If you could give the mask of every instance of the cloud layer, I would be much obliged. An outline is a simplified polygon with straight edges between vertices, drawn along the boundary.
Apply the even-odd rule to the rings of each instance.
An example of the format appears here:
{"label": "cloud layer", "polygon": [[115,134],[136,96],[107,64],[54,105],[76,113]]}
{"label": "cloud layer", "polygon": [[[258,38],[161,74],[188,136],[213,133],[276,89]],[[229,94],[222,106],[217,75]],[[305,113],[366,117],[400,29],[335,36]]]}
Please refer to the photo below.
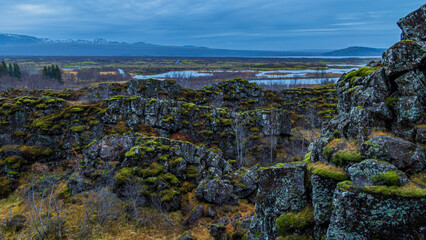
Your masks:
{"label": "cloud layer", "polygon": [[408,1],[384,0],[358,0],[354,1],[344,0],[206,0],[129,0],[125,1],[111,0],[25,0],[19,1],[0,0],[1,11],[0,18],[0,32],[32,35],[54,39],[92,39],[100,37],[110,40],[133,42],[141,41],[166,45],[194,45],[218,48],[239,49],[287,50],[296,49],[333,49],[357,45],[376,47],[388,47],[399,38],[399,30],[395,23],[400,18],[422,5],[424,1],[412,0]]}

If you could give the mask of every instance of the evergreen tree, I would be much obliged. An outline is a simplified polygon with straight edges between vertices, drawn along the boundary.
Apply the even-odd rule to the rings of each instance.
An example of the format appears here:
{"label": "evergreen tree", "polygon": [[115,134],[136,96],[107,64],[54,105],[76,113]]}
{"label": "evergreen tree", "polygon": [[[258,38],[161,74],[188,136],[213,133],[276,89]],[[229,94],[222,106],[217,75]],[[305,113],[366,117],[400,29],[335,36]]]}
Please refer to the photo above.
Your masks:
{"label": "evergreen tree", "polygon": [[7,68],[5,60],[3,58],[2,63],[3,70],[4,68],[6,72],[7,70]]}
{"label": "evergreen tree", "polygon": [[20,79],[22,74],[21,73],[19,65],[16,63],[14,63],[13,66],[14,66],[13,73],[13,77],[15,77],[19,79]]}
{"label": "evergreen tree", "polygon": [[50,79],[54,79],[59,81],[59,82],[63,83],[62,78],[62,74],[60,69],[58,65],[56,65],[56,66],[52,64],[53,65],[44,66],[42,70],[42,77]]}
{"label": "evergreen tree", "polygon": [[42,72],[42,77],[44,78],[48,78],[48,71],[46,66],[44,66]]}
{"label": "evergreen tree", "polygon": [[55,68],[55,79],[56,79],[61,82],[62,82],[62,74],[60,69],[58,65],[56,65]]}
{"label": "evergreen tree", "polygon": [[13,67],[12,63],[9,63],[8,66],[8,75],[12,77],[13,77]]}
{"label": "evergreen tree", "polygon": [[7,74],[8,70],[7,72],[7,67],[5,62],[4,59],[3,59],[0,65],[0,77],[1,77]]}

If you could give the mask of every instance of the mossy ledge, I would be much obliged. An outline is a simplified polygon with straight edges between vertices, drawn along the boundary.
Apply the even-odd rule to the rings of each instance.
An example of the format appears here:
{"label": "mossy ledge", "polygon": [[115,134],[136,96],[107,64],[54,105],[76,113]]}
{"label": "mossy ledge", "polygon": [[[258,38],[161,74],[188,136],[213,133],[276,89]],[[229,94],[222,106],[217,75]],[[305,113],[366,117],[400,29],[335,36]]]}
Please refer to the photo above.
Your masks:
{"label": "mossy ledge", "polygon": [[354,190],[361,190],[370,193],[374,194],[378,194],[388,196],[410,197],[417,198],[422,198],[426,197],[426,189],[419,187],[416,183],[410,182],[403,186],[387,186],[383,185],[377,186],[368,186],[362,187],[354,185],[350,180],[338,183],[338,187],[342,189],[349,190],[349,191]]}
{"label": "mossy ledge", "polygon": [[315,162],[317,163],[312,163],[308,165],[308,170],[313,174],[318,175],[322,177],[329,178],[339,181],[347,180],[348,178],[347,174],[340,168],[333,166],[323,162]]}

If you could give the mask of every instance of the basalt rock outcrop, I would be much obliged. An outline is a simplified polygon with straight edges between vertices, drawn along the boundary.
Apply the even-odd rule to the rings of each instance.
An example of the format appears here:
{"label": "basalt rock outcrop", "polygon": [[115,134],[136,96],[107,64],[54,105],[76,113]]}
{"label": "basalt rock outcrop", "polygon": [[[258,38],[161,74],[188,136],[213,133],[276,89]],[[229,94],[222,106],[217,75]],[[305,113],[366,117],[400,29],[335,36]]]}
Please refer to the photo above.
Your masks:
{"label": "basalt rock outcrop", "polygon": [[[310,145],[304,161],[296,164],[305,164],[306,175],[293,173],[289,181],[288,174],[272,174],[292,167],[291,163],[260,171],[256,204],[256,215],[253,219],[249,234],[249,239],[276,239],[280,234],[282,239],[311,239],[343,239],[347,240],[364,239],[423,239],[426,234],[424,225],[426,210],[426,154],[425,124],[426,116],[426,44],[425,40],[426,12],[426,5],[397,22],[403,32],[400,41],[383,53],[382,60],[343,75],[337,83],[337,115],[322,125],[322,136]],[[297,193],[302,193],[290,208],[282,207],[283,203],[278,199],[287,199],[286,203],[292,203],[291,198]],[[292,188],[299,181],[302,192]]]}

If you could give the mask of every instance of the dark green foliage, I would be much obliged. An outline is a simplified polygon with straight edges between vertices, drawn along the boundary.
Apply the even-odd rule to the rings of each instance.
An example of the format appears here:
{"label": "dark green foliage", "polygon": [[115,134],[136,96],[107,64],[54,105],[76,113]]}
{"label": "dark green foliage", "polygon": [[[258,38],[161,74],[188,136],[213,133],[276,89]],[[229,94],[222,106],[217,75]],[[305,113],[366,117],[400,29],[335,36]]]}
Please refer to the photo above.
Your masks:
{"label": "dark green foliage", "polygon": [[0,77],[3,76],[7,75],[8,73],[8,72],[6,63],[3,59],[0,65]]}
{"label": "dark green foliage", "polygon": [[62,78],[62,74],[60,69],[58,65],[56,65],[56,66],[52,64],[53,65],[44,66],[42,71],[42,75],[44,78],[53,79],[58,81],[62,83],[63,83]]}
{"label": "dark green foliage", "polygon": [[8,65],[3,59],[0,65],[0,77],[7,76],[16,78],[20,79],[22,74],[19,66],[17,63],[13,63],[9,62]]}

